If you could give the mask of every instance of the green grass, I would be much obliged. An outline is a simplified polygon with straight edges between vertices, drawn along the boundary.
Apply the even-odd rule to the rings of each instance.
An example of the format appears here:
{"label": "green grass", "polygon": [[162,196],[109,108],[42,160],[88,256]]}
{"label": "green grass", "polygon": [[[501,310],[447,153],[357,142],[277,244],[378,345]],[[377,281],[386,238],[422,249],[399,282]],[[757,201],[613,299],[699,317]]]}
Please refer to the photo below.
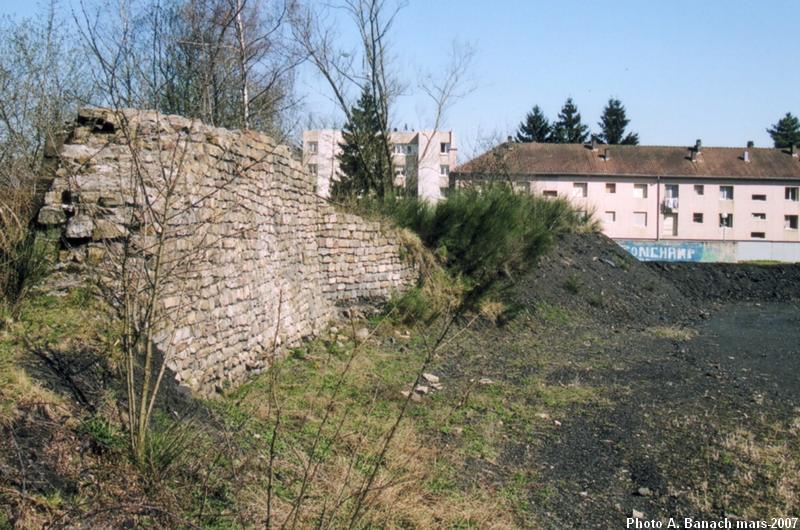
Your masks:
{"label": "green grass", "polygon": [[[17,317],[0,334],[0,421],[9,419],[21,400],[42,397],[45,393],[20,365],[30,354],[30,348],[44,348],[69,349],[70,345],[96,346],[103,351],[113,351],[112,345],[115,340],[114,326],[110,324],[106,314],[91,295],[89,289],[77,288],[62,296],[43,294],[31,294],[20,301]],[[55,397],[50,395],[48,400]]]}
{"label": "green grass", "polygon": [[572,318],[569,312],[565,309],[559,306],[543,301],[538,301],[535,306],[535,314],[539,317],[546,323],[556,325],[565,325],[571,322]]}
{"label": "green grass", "polygon": [[578,294],[582,286],[582,282],[580,278],[575,274],[571,274],[564,280],[563,286],[565,290],[572,294]]}
{"label": "green grass", "polygon": [[767,266],[782,265],[787,263],[776,260],[768,260],[750,260],[737,262],[740,264],[750,265]]}
{"label": "green grass", "polygon": [[124,436],[115,425],[111,424],[105,417],[94,415],[85,419],[78,427],[77,432],[87,436],[100,451],[119,451],[125,448],[127,442]]}

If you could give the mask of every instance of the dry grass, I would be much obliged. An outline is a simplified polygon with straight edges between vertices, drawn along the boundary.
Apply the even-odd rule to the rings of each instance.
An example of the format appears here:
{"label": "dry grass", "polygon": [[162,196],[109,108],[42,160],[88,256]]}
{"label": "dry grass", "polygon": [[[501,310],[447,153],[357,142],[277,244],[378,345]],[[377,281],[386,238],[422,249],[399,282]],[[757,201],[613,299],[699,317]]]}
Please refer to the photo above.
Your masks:
{"label": "dry grass", "polygon": [[647,332],[656,337],[674,341],[689,341],[695,338],[698,333],[696,330],[690,328],[674,326],[656,326],[648,329]]}
{"label": "dry grass", "polygon": [[765,432],[758,434],[745,428],[739,428],[724,436],[716,449],[710,451],[710,459],[725,469],[724,473],[709,478],[700,485],[690,498],[696,506],[705,511],[721,506],[728,512],[747,519],[766,519],[770,517],[796,516],[800,507],[800,483],[796,480],[800,473],[800,416],[785,425],[772,424]]}
{"label": "dry grass", "polygon": [[493,298],[486,298],[479,303],[479,311],[481,316],[493,323],[496,323],[501,315],[507,310],[507,306],[502,302]]}
{"label": "dry grass", "polygon": [[796,437],[792,440],[788,440],[781,436],[760,437],[742,428],[730,434],[723,440],[722,447],[731,455],[736,469],[735,482],[728,484],[728,497],[739,497],[740,515],[749,518],[796,514],[800,506],[800,483],[797,479],[800,475],[800,446]]}
{"label": "dry grass", "polygon": [[13,305],[21,295],[22,284],[25,278],[19,278],[26,266],[27,252],[31,243],[30,222],[36,212],[36,198],[33,190],[14,188],[0,187],[0,304]]}
{"label": "dry grass", "polygon": [[[315,527],[324,519],[324,528],[347,528],[357,496],[403,403],[401,391],[411,384],[418,359],[413,354],[402,359],[377,349],[366,351],[352,361],[339,397],[331,401],[334,380],[345,368],[347,352],[332,353],[318,343],[303,351],[301,358],[280,363],[280,387],[281,429],[278,433],[280,445],[274,465],[276,477],[280,477],[272,507],[273,520],[279,523],[288,517],[296,500],[303,471],[310,463],[315,472],[309,484],[298,521],[298,528]],[[390,443],[386,458],[365,501],[364,515],[357,526],[372,528],[491,528],[496,529],[517,528],[511,516],[513,512],[498,495],[478,486],[458,486],[453,475],[457,465],[422,433],[418,424],[410,418],[403,421]],[[225,413],[252,417],[247,430],[251,439],[267,440],[276,414],[264,403],[268,387],[263,376],[225,400],[235,407]],[[251,481],[239,501],[238,512],[251,514],[255,522],[266,518],[267,496],[262,480],[267,471],[265,458],[259,458],[260,465],[251,469]],[[321,433],[315,453],[310,452],[317,431]],[[433,406],[424,401],[410,404],[412,408]],[[326,425],[321,424],[327,412],[329,416]],[[265,441],[255,445],[265,448]]]}

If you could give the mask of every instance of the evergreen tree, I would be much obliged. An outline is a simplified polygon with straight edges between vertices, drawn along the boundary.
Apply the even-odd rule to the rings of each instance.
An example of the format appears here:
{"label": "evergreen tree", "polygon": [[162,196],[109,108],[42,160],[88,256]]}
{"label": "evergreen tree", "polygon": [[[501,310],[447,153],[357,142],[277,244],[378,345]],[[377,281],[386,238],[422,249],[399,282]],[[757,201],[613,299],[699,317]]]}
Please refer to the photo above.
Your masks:
{"label": "evergreen tree", "polygon": [[598,124],[602,131],[598,137],[603,142],[609,144],[616,144],[637,145],[639,141],[637,133],[631,133],[625,134],[625,130],[630,121],[626,116],[625,108],[619,99],[610,98],[602,114],[601,120]]}
{"label": "evergreen tree", "polygon": [[800,144],[800,120],[795,116],[787,112],[785,116],[782,118],[767,131],[773,139],[774,147],[779,148],[784,148]]}
{"label": "evergreen tree", "polygon": [[377,103],[369,88],[365,88],[359,101],[351,110],[351,118],[343,128],[343,141],[340,145],[342,151],[338,158],[342,173],[338,181],[333,183],[332,191],[333,197],[339,197],[366,195],[373,192],[382,198],[392,185],[390,166],[387,162],[388,143],[388,133],[382,129],[378,116]]}
{"label": "evergreen tree", "polygon": [[551,126],[547,118],[539,106],[535,105],[531,112],[527,113],[525,121],[520,123],[516,138],[518,142],[526,143],[535,142],[541,143],[550,141]]}
{"label": "evergreen tree", "polygon": [[552,133],[552,141],[555,143],[584,143],[587,139],[589,135],[588,126],[581,123],[581,117],[571,97],[566,100],[558,116],[558,120],[553,124]]}

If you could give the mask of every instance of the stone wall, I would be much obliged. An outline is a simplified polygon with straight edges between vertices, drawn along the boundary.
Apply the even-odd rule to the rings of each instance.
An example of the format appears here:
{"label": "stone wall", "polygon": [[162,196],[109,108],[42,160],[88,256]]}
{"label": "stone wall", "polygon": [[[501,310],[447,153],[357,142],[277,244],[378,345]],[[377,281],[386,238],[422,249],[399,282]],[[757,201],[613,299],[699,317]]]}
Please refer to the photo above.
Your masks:
{"label": "stone wall", "polygon": [[269,137],[251,132],[235,132],[211,127],[177,116],[167,116],[145,111],[84,109],[59,153],[55,177],[38,219],[42,225],[61,227],[65,246],[60,260],[90,265],[109,281],[120,283],[125,245],[131,245],[152,264],[157,257],[152,243],[160,233],[169,233],[162,260],[169,272],[159,307],[168,318],[158,343],[178,381],[204,394],[265,367],[272,354],[274,342],[284,347],[321,332],[336,316],[336,306],[386,298],[416,281],[416,268],[404,260],[401,239],[391,230],[353,215],[341,213],[314,194],[314,182],[285,146],[276,145]]}

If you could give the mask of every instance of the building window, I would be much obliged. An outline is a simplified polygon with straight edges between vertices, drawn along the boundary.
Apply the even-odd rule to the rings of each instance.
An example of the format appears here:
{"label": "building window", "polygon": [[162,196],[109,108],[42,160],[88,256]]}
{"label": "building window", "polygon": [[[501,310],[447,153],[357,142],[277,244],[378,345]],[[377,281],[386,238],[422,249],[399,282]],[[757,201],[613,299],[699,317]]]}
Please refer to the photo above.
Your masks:
{"label": "building window", "polygon": [[634,198],[647,198],[648,194],[647,184],[634,184],[634,191],[633,189]]}
{"label": "building window", "polygon": [[763,232],[751,232],[750,236],[754,239],[765,239],[765,233]]}
{"label": "building window", "polygon": [[719,226],[721,227],[728,228],[732,228],[733,226],[733,214],[720,214],[720,222]]}
{"label": "building window", "polygon": [[394,144],[394,153],[397,154],[403,154],[404,150],[404,145],[402,144]]}
{"label": "building window", "polygon": [[317,176],[318,172],[318,165],[316,164],[309,164],[308,167],[308,172],[312,175]]}
{"label": "building window", "polygon": [[524,182],[513,182],[512,186],[514,191],[520,193],[529,193],[530,189],[530,183],[528,182],[522,181]]}
{"label": "building window", "polygon": [[314,154],[318,152],[318,142],[308,142],[308,151],[310,154]]}
{"label": "building window", "polygon": [[766,213],[755,212],[757,213],[752,213],[752,216],[754,220],[766,220]]}
{"label": "building window", "polygon": [[578,198],[583,198],[587,197],[588,192],[588,188],[587,183],[573,183],[573,192],[572,196]]}
{"label": "building window", "polygon": [[606,193],[616,193],[616,183],[606,183],[605,185],[605,189]]}
{"label": "building window", "polygon": [[449,175],[449,165],[440,165],[440,175],[445,176]]}
{"label": "building window", "polygon": [[643,227],[647,227],[647,212],[633,212],[633,217],[634,225]]}
{"label": "building window", "polygon": [[785,215],[784,220],[785,218],[785,229],[790,230],[798,230],[798,215]]}
{"label": "building window", "polygon": [[557,191],[555,190],[544,190],[543,192],[543,196],[546,197],[557,197]]}
{"label": "building window", "polygon": [[604,220],[609,223],[614,223],[616,220],[616,212],[614,211],[605,211]]}
{"label": "building window", "polygon": [[693,213],[693,222],[696,223],[703,223],[703,213]]}
{"label": "building window", "polygon": [[440,194],[442,197],[446,197],[449,196],[450,192],[450,188],[448,187],[440,187]]}
{"label": "building window", "polygon": [[441,142],[440,145],[440,153],[445,154],[449,152],[450,150],[450,143],[448,142]]}
{"label": "building window", "polygon": [[798,201],[798,187],[786,187],[785,190],[785,199],[787,200],[794,201]]}
{"label": "building window", "polygon": [[766,201],[766,195],[764,194],[753,194],[752,196],[752,200],[755,201]]}
{"label": "building window", "polygon": [[720,186],[720,200],[733,200],[734,195],[733,186]]}
{"label": "building window", "polygon": [[703,196],[704,194],[704,185],[702,185],[696,184],[698,185],[694,185],[694,190],[696,195]]}

